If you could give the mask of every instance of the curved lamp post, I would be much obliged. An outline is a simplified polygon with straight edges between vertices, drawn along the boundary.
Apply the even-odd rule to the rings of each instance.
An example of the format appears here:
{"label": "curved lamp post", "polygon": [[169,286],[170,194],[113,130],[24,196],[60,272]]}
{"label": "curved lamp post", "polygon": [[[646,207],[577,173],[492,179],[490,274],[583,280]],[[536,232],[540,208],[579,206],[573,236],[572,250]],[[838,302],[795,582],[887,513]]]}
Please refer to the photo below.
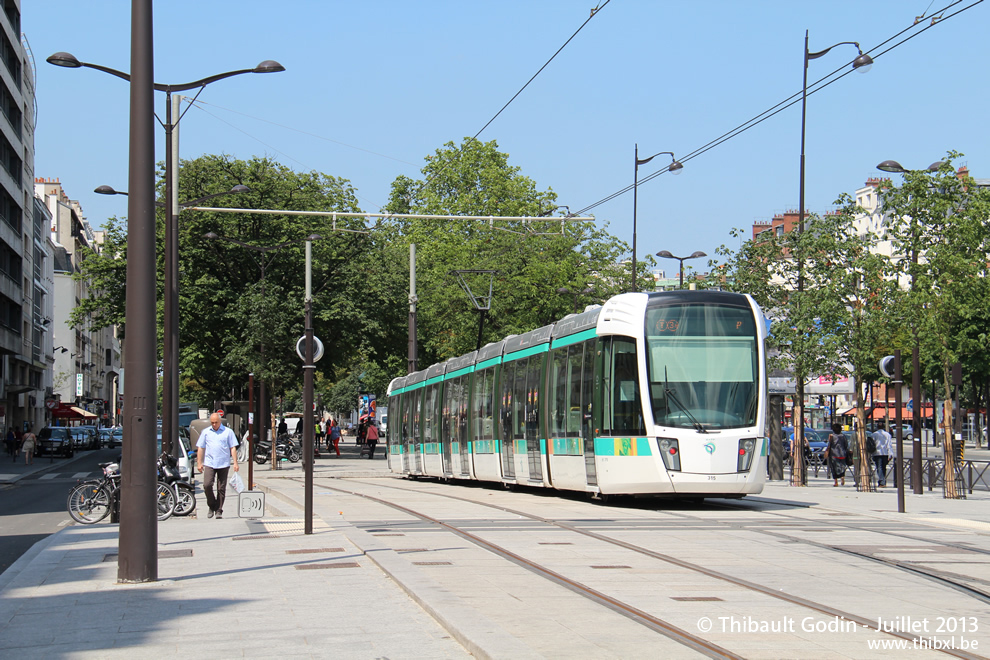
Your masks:
{"label": "curved lamp post", "polygon": [[[173,104],[172,93],[198,89],[195,99],[207,85],[223,79],[248,73],[271,73],[285,71],[284,67],[275,60],[264,60],[254,68],[229,71],[187,83],[175,84],[153,83],[153,90],[166,92],[166,120],[162,125],[165,130],[165,238],[164,242],[165,258],[164,280],[166,284],[163,320],[165,328],[163,345],[162,436],[170,441],[178,432],[178,400],[179,396],[178,369],[178,214],[182,209],[177,200],[177,151],[173,143],[173,131],[181,119],[181,114],[173,121],[173,108],[178,115],[178,96]],[[79,61],[72,53],[58,52],[45,59],[52,65],[69,68],[89,68],[104,72],[130,82],[131,76],[127,73],[101,65]],[[113,194],[96,189],[102,194]]]}
{"label": "curved lamp post", "polygon": [[671,156],[671,161],[666,170],[673,174],[679,174],[683,168],[682,164],[674,158],[673,152],[663,151],[657,153],[647,158],[640,159],[638,155],[638,144],[636,144],[634,154],[634,203],[633,226],[632,249],[632,291],[637,292],[637,283],[636,279],[637,275],[637,217],[638,195],[638,169],[640,165],[644,165],[650,162],[655,157],[663,154],[667,154]]}
{"label": "curved lamp post", "polygon": [[[805,214],[805,145],[806,123],[807,75],[809,61],[823,56],[836,47],[842,45],[854,45],[860,55],[851,63],[854,70],[865,73],[871,68],[873,61],[871,57],[863,53],[858,42],[848,41],[837,43],[821,51],[811,52],[808,48],[809,34],[806,29],[803,57],[803,78],[799,186],[799,202],[797,231],[802,232],[804,228]],[[806,485],[806,474],[800,448],[804,441],[803,408],[804,386],[803,378],[797,378],[795,398],[799,408],[798,413],[794,420],[795,438],[791,448],[792,453],[795,458],[792,462],[792,483],[798,485]],[[797,290],[801,293],[804,289],[803,264],[799,259]]]}
{"label": "curved lamp post", "polygon": [[[922,474],[921,419],[922,408],[921,401],[921,376],[919,342],[917,327],[912,324],[912,331],[914,342],[912,349],[912,373],[911,396],[915,403],[912,418],[913,437],[912,444],[912,457],[911,476],[913,492],[917,494],[923,494]],[[883,172],[906,174],[912,171],[904,167],[894,160],[885,160],[876,167]],[[918,252],[916,242],[913,238],[915,234],[915,220],[912,216],[911,223],[912,242],[910,259],[914,267],[918,262]],[[937,172],[944,163],[937,160],[927,168],[927,172]],[[911,288],[914,289],[916,274],[912,267],[911,280]],[[898,447],[898,458],[903,452],[899,442]],[[898,434],[899,439],[901,435],[900,428]]]}
{"label": "curved lamp post", "polygon": [[678,257],[666,250],[663,250],[656,253],[657,257],[672,259],[675,259],[679,261],[679,288],[683,290],[684,278],[684,261],[690,259],[706,257],[706,253],[702,251],[696,251],[685,257]]}
{"label": "curved lamp post", "polygon": [[578,291],[573,291],[567,287],[561,287],[557,289],[557,293],[564,295],[569,295],[573,296],[573,304],[572,313],[577,314],[577,302],[579,297],[583,295],[589,295],[595,290],[590,286]]}

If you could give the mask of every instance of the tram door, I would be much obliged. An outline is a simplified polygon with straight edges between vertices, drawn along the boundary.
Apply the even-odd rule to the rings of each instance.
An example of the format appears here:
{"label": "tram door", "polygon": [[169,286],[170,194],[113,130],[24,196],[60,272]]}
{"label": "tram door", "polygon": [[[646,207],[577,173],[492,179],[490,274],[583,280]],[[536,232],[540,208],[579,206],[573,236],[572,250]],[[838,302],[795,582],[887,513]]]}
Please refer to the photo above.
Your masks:
{"label": "tram door", "polygon": [[468,393],[468,387],[470,383],[470,377],[465,375],[457,379],[456,394],[452,408],[455,414],[455,418],[452,422],[452,428],[458,444],[460,459],[461,476],[470,477],[470,457],[468,435],[468,404],[469,400]]}
{"label": "tram door", "polygon": [[503,363],[500,382],[501,386],[499,412],[501,436],[500,448],[501,452],[502,473],[503,479],[515,479],[515,424],[517,401],[514,395],[514,387],[518,361]]}
{"label": "tram door", "polygon": [[539,394],[542,388],[543,369],[546,353],[533,355],[521,362],[526,364],[525,392],[526,404],[524,412],[525,416],[525,437],[528,459],[529,480],[543,482],[542,460],[539,435],[539,415],[540,405]]}
{"label": "tram door", "polygon": [[413,474],[423,474],[422,457],[422,453],[420,450],[420,434],[421,410],[424,397],[423,390],[415,390],[409,400],[410,433],[407,437],[407,453],[410,454],[410,460],[409,471]]}
{"label": "tram door", "polygon": [[580,395],[581,437],[583,442],[587,484],[591,486],[598,486],[592,414],[592,405],[594,378],[596,340],[592,339],[569,347],[569,358],[571,370],[571,378],[578,380]]}
{"label": "tram door", "polygon": [[440,413],[439,417],[440,427],[439,439],[441,446],[442,463],[443,475],[448,476],[452,475],[452,443],[454,439],[452,434],[456,429],[451,425],[454,421],[452,414],[454,410],[454,402],[452,396],[456,390],[453,381],[446,381],[437,397],[440,404]]}

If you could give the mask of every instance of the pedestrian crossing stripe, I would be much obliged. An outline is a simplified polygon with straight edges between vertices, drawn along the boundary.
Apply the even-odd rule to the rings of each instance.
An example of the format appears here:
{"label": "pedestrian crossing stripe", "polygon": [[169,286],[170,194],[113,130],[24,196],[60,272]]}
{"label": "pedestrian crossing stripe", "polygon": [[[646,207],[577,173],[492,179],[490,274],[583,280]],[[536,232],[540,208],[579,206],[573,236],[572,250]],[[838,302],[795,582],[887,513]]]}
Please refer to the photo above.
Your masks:
{"label": "pedestrian crossing stripe", "polygon": [[39,477],[39,480],[47,480],[54,479],[59,476],[58,473],[49,473],[51,474],[46,474]]}

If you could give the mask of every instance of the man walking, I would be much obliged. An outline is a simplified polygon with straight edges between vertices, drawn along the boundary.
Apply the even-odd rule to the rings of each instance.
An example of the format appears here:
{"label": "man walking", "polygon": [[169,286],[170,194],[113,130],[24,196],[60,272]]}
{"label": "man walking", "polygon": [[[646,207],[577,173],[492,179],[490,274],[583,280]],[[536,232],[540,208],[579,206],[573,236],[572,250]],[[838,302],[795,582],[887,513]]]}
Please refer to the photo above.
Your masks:
{"label": "man walking", "polygon": [[[232,465],[235,472],[239,471],[237,460],[237,452],[238,442],[232,430],[222,425],[220,415],[214,412],[210,417],[210,427],[201,433],[197,442],[197,468],[204,476],[203,487],[209,509],[208,518],[222,518],[229,469]],[[216,485],[216,493],[214,494],[214,481]]]}
{"label": "man walking", "polygon": [[877,449],[873,455],[873,460],[876,466],[879,487],[886,487],[886,469],[890,458],[892,446],[892,437],[882,426],[872,435]]}

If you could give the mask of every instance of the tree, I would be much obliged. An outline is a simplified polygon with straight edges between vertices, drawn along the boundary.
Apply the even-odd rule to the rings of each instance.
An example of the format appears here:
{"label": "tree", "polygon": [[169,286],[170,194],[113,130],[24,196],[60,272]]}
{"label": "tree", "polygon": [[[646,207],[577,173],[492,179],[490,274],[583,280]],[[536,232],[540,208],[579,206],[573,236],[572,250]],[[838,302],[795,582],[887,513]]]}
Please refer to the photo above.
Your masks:
{"label": "tree", "polygon": [[[937,171],[908,171],[900,187],[887,183],[881,187],[882,210],[900,260],[900,274],[911,283],[901,305],[896,310],[900,321],[910,326],[921,351],[940,366],[944,400],[951,401],[951,365],[969,354],[986,353],[990,341],[980,321],[985,317],[987,305],[987,249],[990,242],[987,220],[990,215],[990,191],[979,187],[967,173],[956,171],[951,162],[963,154],[950,152]],[[951,406],[944,407],[946,471],[946,497],[956,497],[955,464],[950,458],[953,450],[953,416]]]}
{"label": "tree", "polygon": [[409,243],[416,243],[418,312],[421,366],[474,350],[477,344],[479,316],[451,270],[496,270],[491,310],[488,314],[482,343],[531,330],[552,322],[571,312],[574,297],[557,293],[559,287],[578,292],[589,286],[595,290],[586,301],[600,301],[622,290],[620,281],[611,270],[626,246],[592,224],[548,219],[527,222],[487,223],[471,220],[457,220],[456,216],[513,216],[546,217],[558,210],[553,190],[542,191],[498,150],[495,141],[484,143],[467,137],[459,147],[450,142],[427,158],[421,181],[399,176],[393,183],[388,212],[451,216],[442,220],[399,219],[391,222],[381,239],[388,243],[389,257],[408,267]]}

